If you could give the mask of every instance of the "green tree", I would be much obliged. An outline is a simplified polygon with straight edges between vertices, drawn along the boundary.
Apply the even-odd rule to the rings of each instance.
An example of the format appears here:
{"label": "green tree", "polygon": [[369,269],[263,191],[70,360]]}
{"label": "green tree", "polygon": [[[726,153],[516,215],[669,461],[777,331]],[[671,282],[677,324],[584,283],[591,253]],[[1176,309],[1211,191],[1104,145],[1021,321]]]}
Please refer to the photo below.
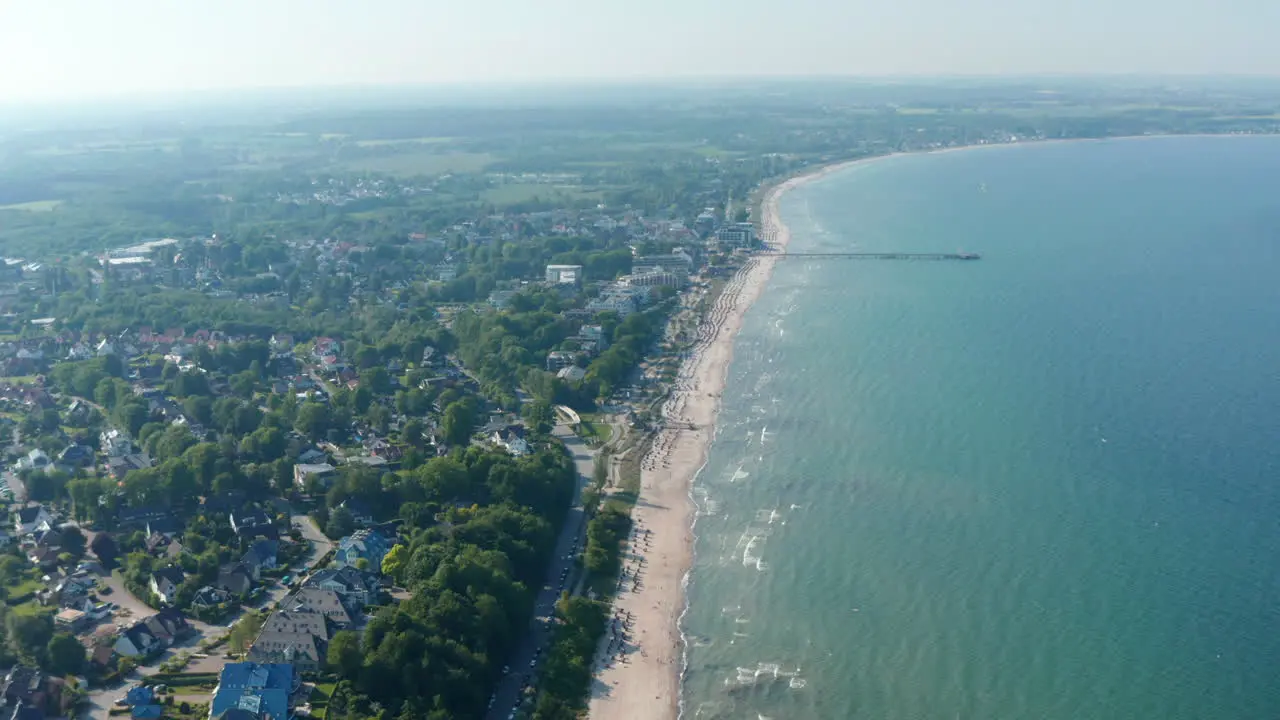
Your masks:
{"label": "green tree", "polygon": [[50,470],[43,472],[33,472],[26,476],[25,481],[28,499],[47,503],[65,495],[66,487],[70,480],[70,476],[60,470]]}
{"label": "green tree", "polygon": [[336,633],[330,642],[326,658],[329,667],[340,674],[345,678],[352,680],[358,678],[364,657],[361,647],[360,635],[352,631],[344,630]]}
{"label": "green tree", "polygon": [[445,409],[440,427],[445,440],[449,445],[464,445],[468,443],[473,429],[474,417],[470,406],[462,400],[450,404]]}
{"label": "green tree", "polygon": [[229,383],[232,392],[238,396],[246,399],[251,398],[254,392],[258,376],[249,370],[231,376]]}
{"label": "green tree", "polygon": [[228,645],[235,653],[243,653],[258,635],[264,622],[263,614],[252,610],[246,610],[238,621],[233,627],[228,637]]}
{"label": "green tree", "polygon": [[212,410],[213,406],[213,402],[209,397],[201,396],[190,396],[184,400],[183,405],[184,412],[190,417],[200,424],[207,425],[211,423],[213,418]]}
{"label": "green tree", "polygon": [[373,367],[360,371],[359,376],[359,386],[368,388],[373,392],[377,394],[384,394],[390,391],[391,383],[391,379],[388,371],[384,368],[379,366]]}
{"label": "green tree", "polygon": [[527,403],[523,409],[526,422],[538,433],[549,433],[554,425],[554,414],[550,404],[541,400]]}
{"label": "green tree", "polygon": [[72,501],[75,517],[80,520],[87,520],[92,519],[99,505],[99,500],[103,494],[102,482],[97,478],[77,478],[68,482],[67,491]]}
{"label": "green tree", "polygon": [[86,546],[86,537],[79,527],[69,526],[61,530],[62,539],[61,544],[63,550],[69,553],[75,558],[79,558],[83,556]]}
{"label": "green tree", "polygon": [[416,418],[411,418],[404,423],[401,430],[401,437],[404,442],[411,447],[418,449],[422,448],[425,429],[423,422]]}
{"label": "green tree", "polygon": [[330,514],[329,520],[325,527],[325,534],[331,538],[339,538],[351,534],[355,528],[355,522],[352,513],[344,506],[337,506]]}
{"label": "green tree", "polygon": [[31,660],[36,660],[41,656],[53,634],[52,616],[43,613],[37,614],[11,612],[5,617],[5,625],[10,649],[16,655]]}
{"label": "green tree", "polygon": [[409,550],[407,546],[398,544],[392,547],[388,553],[383,559],[381,566],[381,570],[383,574],[398,580],[410,558]]}
{"label": "green tree", "polygon": [[14,555],[6,554],[0,556],[0,583],[7,585],[13,584],[20,578],[24,568],[24,563],[22,559]]}
{"label": "green tree", "polygon": [[72,635],[65,633],[56,633],[49,639],[46,650],[48,662],[46,666],[50,673],[61,676],[79,674],[84,666],[86,655],[86,651],[83,645]]}
{"label": "green tree", "polygon": [[118,423],[133,437],[139,437],[142,427],[147,423],[150,413],[147,405],[139,402],[128,402],[117,405],[114,414]]}
{"label": "green tree", "polygon": [[320,439],[330,427],[331,415],[329,408],[323,404],[312,402],[305,402],[298,409],[294,426],[297,431],[307,436],[314,441]]}

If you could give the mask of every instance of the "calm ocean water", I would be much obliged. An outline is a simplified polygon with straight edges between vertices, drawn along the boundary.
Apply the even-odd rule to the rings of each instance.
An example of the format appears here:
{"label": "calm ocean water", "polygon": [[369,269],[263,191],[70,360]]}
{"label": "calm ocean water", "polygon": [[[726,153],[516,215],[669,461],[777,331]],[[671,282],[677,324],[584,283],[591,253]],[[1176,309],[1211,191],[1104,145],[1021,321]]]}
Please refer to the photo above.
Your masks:
{"label": "calm ocean water", "polygon": [[793,192],[782,201],[795,250],[980,251],[982,262],[782,261],[740,335],[715,443],[694,491],[702,508],[685,630],[691,639],[684,693],[685,718],[864,718],[880,720],[1157,718],[1163,720],[1280,719],[1280,193],[1280,138],[1171,138],[995,148],[931,156],[904,156],[859,166]]}

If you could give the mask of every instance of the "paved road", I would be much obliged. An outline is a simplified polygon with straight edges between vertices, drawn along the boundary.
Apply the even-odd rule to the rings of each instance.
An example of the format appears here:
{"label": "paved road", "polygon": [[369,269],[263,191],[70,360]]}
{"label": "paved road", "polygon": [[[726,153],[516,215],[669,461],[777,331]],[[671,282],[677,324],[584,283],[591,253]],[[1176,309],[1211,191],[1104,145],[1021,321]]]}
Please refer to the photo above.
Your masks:
{"label": "paved road", "polygon": [[332,549],[334,544],[323,534],[313,518],[304,514],[293,514],[290,519],[293,525],[300,528],[303,538],[311,543],[311,551],[304,560],[303,566],[309,568],[328,552]]}
{"label": "paved road", "polygon": [[567,426],[558,424],[552,433],[564,442],[573,457],[579,477],[574,499],[557,542],[555,554],[546,574],[546,579],[536,598],[534,617],[527,636],[509,660],[510,673],[499,682],[494,693],[494,703],[486,718],[490,720],[504,720],[512,713],[518,699],[522,698],[522,684],[533,684],[535,670],[530,667],[537,650],[545,650],[549,644],[552,626],[549,621],[561,592],[561,573],[567,569],[572,577],[576,566],[571,554],[575,545],[580,553],[585,544],[585,517],[581,499],[582,491],[591,480],[594,463],[595,452]]}

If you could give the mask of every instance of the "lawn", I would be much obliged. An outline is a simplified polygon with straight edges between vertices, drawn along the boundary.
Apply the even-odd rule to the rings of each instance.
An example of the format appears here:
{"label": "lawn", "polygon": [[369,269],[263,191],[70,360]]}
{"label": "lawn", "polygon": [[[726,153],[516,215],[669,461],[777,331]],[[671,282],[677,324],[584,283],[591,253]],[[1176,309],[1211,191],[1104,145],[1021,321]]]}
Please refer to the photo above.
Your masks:
{"label": "lawn", "polygon": [[0,383],[12,385],[28,385],[36,383],[36,376],[32,375],[28,375],[26,376],[12,376],[0,377]]}
{"label": "lawn", "polygon": [[31,212],[51,212],[63,203],[63,200],[41,200],[0,206],[0,210],[7,210]]}
{"label": "lawn", "polygon": [[593,440],[601,444],[607,443],[610,439],[612,435],[612,426],[602,420],[599,415],[593,414],[585,413],[580,415],[581,421],[578,426],[578,432],[584,439]]}
{"label": "lawn", "polygon": [[341,169],[356,172],[371,172],[402,176],[433,175],[448,173],[473,173],[480,172],[498,159],[487,153],[449,152],[436,152],[425,145],[422,149],[393,154],[351,159],[338,164]]}
{"label": "lawn", "polygon": [[311,716],[322,720],[326,717],[328,702],[334,691],[336,686],[334,683],[317,683],[314,688],[309,699],[311,706]]}

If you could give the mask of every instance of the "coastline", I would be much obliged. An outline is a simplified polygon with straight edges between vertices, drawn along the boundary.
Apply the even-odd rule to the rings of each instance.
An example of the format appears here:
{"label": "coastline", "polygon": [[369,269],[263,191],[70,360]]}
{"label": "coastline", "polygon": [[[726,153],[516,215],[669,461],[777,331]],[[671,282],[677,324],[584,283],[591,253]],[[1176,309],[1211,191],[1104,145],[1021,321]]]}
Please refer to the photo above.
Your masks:
{"label": "coastline", "polygon": [[[682,715],[681,680],[686,667],[685,642],[680,627],[687,606],[686,589],[694,556],[696,505],[692,493],[694,481],[705,464],[712,443],[736,337],[750,308],[764,291],[778,258],[758,254],[741,267],[699,324],[694,349],[681,366],[672,391],[661,410],[667,426],[656,434],[642,465],[640,499],[631,513],[634,525],[646,540],[633,542],[624,552],[624,572],[613,610],[629,619],[625,639],[615,646],[618,659],[605,666],[601,659],[611,640],[606,637],[597,656],[589,706],[589,717],[676,720]],[[781,219],[779,205],[786,192],[845,169],[902,155],[950,153],[981,148],[1003,148],[1077,142],[1142,139],[1172,136],[1156,135],[1107,138],[1050,139],[968,145],[884,154],[834,162],[811,168],[761,189],[760,236],[775,250],[786,250],[791,233]]]}
{"label": "coastline", "polygon": [[[684,662],[684,641],[678,625],[686,607],[685,590],[693,559],[695,506],[690,489],[705,463],[715,432],[715,422],[733,353],[734,341],[748,311],[764,290],[778,258],[757,255],[740,268],[699,324],[694,349],[681,366],[673,390],[661,409],[667,426],[658,432],[642,464],[640,499],[632,511],[633,525],[647,538],[642,547],[629,547],[624,555],[624,578],[613,610],[631,618],[627,637],[622,644],[622,658],[606,667],[597,662],[588,715],[597,718],[652,718],[656,720],[675,720],[680,714],[680,683]],[[784,249],[791,238],[779,215],[779,201],[788,191],[849,166],[890,156],[878,156],[828,164],[768,187],[762,202],[761,232],[775,248]]]}

